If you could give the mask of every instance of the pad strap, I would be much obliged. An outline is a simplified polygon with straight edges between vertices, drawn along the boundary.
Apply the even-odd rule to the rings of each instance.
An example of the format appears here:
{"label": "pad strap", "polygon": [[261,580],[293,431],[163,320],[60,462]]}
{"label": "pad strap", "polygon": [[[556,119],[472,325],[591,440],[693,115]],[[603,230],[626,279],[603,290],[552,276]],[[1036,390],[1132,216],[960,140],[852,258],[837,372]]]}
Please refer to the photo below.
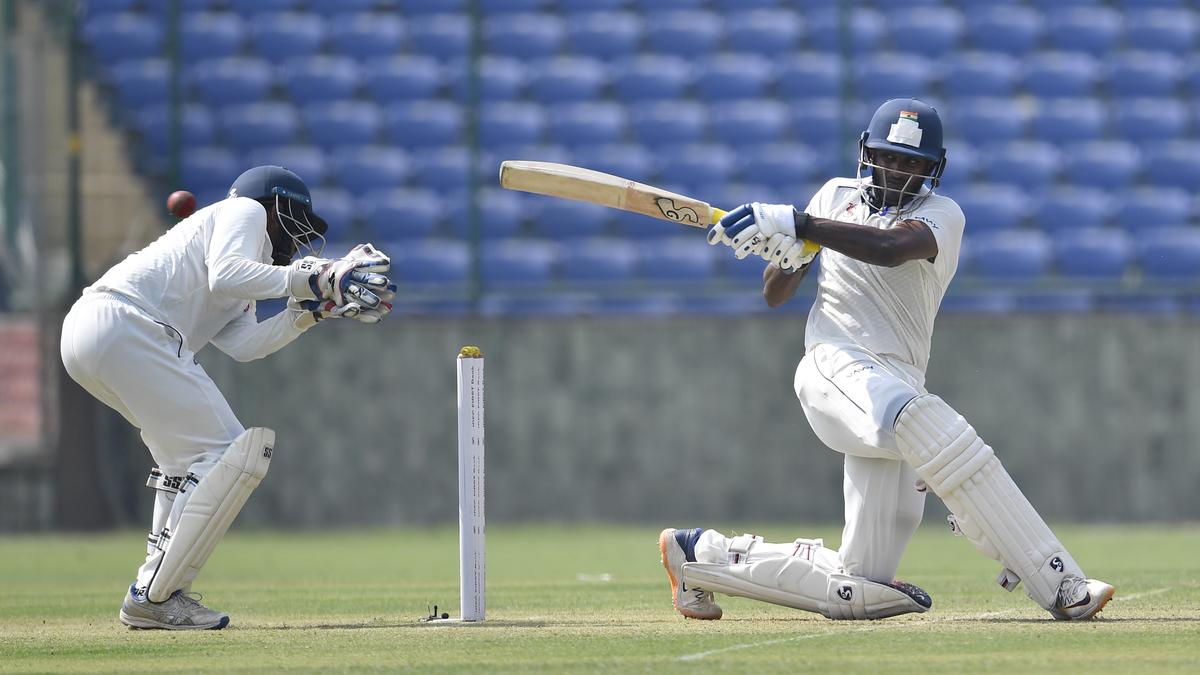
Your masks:
{"label": "pad strap", "polygon": [[752,546],[756,543],[763,541],[763,537],[750,534],[744,534],[733,537],[730,541],[728,551],[730,564],[736,564],[748,562],[749,552]]}

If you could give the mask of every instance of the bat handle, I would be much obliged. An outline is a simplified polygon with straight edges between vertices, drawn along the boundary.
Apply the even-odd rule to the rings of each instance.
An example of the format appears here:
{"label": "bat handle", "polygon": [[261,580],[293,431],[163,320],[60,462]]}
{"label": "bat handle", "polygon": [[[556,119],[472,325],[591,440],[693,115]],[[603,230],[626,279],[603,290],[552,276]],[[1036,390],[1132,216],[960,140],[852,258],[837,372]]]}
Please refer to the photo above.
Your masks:
{"label": "bat handle", "polygon": [[725,210],[714,207],[710,207],[711,213],[711,224],[716,224],[727,213]]}

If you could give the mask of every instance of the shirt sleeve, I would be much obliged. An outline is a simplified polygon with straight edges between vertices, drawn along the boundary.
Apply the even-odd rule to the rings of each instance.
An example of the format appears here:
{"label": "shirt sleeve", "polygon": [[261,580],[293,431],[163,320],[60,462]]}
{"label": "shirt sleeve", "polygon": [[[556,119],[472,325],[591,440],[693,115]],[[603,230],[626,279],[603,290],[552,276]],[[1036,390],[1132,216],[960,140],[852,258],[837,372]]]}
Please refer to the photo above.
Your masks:
{"label": "shirt sleeve", "polygon": [[235,198],[224,201],[215,217],[206,255],[209,289],[216,295],[255,300],[288,296],[289,268],[261,262],[264,250],[269,251],[270,246],[266,228],[266,211],[262,205],[248,198]]}
{"label": "shirt sleeve", "polygon": [[247,311],[241,313],[218,332],[210,342],[223,352],[238,361],[249,361],[265,357],[277,351],[296,339],[305,329],[297,326],[291,310],[285,310],[259,323],[256,318],[253,301]]}
{"label": "shirt sleeve", "polygon": [[813,196],[804,210],[809,216],[820,218],[830,218],[833,198],[838,186],[838,179],[831,179],[824,184]]}
{"label": "shirt sleeve", "polygon": [[928,200],[906,219],[917,220],[928,225],[938,244],[938,255],[934,262],[934,268],[944,283],[948,283],[956,271],[965,224],[965,216],[955,201],[945,197],[939,197]]}

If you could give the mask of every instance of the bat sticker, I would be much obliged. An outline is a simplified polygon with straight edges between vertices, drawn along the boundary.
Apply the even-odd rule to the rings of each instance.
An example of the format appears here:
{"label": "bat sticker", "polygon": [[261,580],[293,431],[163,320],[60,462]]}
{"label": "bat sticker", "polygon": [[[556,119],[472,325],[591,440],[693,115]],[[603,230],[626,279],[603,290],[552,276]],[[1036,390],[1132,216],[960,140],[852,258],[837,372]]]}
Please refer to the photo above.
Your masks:
{"label": "bat sticker", "polygon": [[674,200],[666,197],[657,197],[656,204],[667,219],[682,223],[700,224],[700,220],[698,214],[693,208],[685,206],[681,207],[677,205]]}

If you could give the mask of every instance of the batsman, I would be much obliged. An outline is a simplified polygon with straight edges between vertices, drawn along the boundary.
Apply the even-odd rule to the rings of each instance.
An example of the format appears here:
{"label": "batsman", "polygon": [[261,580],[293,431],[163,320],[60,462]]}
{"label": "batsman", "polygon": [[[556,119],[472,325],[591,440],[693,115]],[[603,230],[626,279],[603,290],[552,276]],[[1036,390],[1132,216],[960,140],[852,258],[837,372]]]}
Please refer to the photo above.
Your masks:
{"label": "batsman", "polygon": [[[313,211],[310,191],[300,177],[281,166],[258,166],[245,171],[233,182],[227,197],[185,218],[146,247],[128,256],[82,292],[64,320],[60,352],[67,373],[97,399],[121,413],[139,431],[156,465],[146,484],[156,492],[145,558],[123,600],[119,621],[134,628],[180,630],[225,628],[230,616],[202,605],[190,591],[194,579],[268,469],[276,448],[276,434],[269,428],[244,428],[219,390],[195,358],[195,353],[210,343],[240,362],[273,354],[324,318],[349,318],[371,325],[389,313],[396,289],[386,276],[391,260],[369,244],[358,245],[343,259],[321,258],[328,224]],[[256,321],[256,300],[288,297],[287,309],[262,322]]]}
{"label": "batsman", "polygon": [[1032,600],[1057,620],[1088,620],[1101,610],[1114,594],[1113,586],[1088,577],[1006,472],[995,452],[951,405],[924,387],[934,320],[946,288],[956,272],[965,218],[955,201],[934,191],[946,166],[941,120],[936,109],[917,99],[893,99],[880,105],[860,138],[857,176],[828,180],[801,212],[791,205],[752,203],[733,209],[709,230],[709,244],[729,246],[739,260],[765,259],[763,294],[772,308],[790,299],[816,256],[821,257],[816,298],[805,328],[806,352],[796,371],[794,389],[813,431],[829,448],[844,454],[844,530],[838,551],[808,538],[775,545],[750,534],[730,537],[706,528],[664,529],[658,542],[678,612],[690,618],[717,619],[722,616],[714,591],[812,611],[834,619],[873,619],[929,610],[933,601],[921,588],[894,579],[902,556],[921,519],[927,490],[936,493],[948,507],[954,528],[984,554],[1002,563],[998,583],[1009,592],[1021,584]]}

